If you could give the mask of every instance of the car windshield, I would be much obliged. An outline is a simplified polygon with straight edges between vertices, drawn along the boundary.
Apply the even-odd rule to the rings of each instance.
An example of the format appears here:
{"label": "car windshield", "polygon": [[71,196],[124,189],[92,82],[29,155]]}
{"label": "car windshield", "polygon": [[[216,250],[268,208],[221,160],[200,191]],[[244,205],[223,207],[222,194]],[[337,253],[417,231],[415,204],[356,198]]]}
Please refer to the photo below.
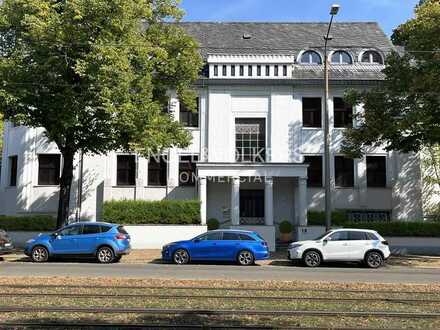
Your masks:
{"label": "car windshield", "polygon": [[324,237],[331,233],[332,233],[332,231],[328,231],[323,234],[314,239],[316,241],[323,239]]}

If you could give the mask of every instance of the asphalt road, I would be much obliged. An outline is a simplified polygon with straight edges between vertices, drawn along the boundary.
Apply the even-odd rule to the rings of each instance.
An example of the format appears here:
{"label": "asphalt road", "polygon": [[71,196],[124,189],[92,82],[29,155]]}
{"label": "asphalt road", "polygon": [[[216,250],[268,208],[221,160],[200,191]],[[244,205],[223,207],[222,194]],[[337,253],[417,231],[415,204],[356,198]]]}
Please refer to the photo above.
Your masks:
{"label": "asphalt road", "polygon": [[73,263],[58,262],[43,264],[36,264],[28,262],[6,262],[0,264],[0,276],[38,276],[42,277],[61,276],[86,277],[118,277],[125,278],[195,280],[207,280],[211,279],[226,280],[269,280],[290,281],[294,280],[305,281],[348,282],[381,283],[393,283],[436,284],[440,282],[440,269],[419,269],[396,266],[388,266],[375,270],[360,267],[355,265],[341,266],[325,266],[314,269],[292,266],[259,266],[243,267],[232,265],[219,265],[203,264],[179,266],[168,264],[117,264],[103,265],[85,262]]}

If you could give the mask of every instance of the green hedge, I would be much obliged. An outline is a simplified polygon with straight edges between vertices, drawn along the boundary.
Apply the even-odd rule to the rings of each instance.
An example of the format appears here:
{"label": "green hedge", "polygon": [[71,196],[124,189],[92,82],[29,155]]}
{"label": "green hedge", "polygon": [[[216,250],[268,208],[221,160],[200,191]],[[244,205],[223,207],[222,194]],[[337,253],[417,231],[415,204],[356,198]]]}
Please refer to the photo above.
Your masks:
{"label": "green hedge", "polygon": [[183,225],[200,224],[200,202],[195,200],[174,200],[152,201],[140,201],[124,200],[122,201],[115,201],[105,202],[103,206],[103,219],[108,222],[129,225],[156,224]]}
{"label": "green hedge", "polygon": [[9,231],[52,231],[56,229],[56,219],[51,216],[47,216],[39,215],[37,216],[0,216],[0,228]]}
{"label": "green hedge", "polygon": [[[347,228],[354,228],[375,230],[383,236],[389,236],[406,237],[410,236],[421,237],[440,237],[440,222],[414,221],[402,222],[398,221],[384,222],[353,222],[348,219],[347,212],[343,210],[340,210],[332,212],[332,225]],[[309,211],[308,214],[308,225],[325,225],[325,212]]]}

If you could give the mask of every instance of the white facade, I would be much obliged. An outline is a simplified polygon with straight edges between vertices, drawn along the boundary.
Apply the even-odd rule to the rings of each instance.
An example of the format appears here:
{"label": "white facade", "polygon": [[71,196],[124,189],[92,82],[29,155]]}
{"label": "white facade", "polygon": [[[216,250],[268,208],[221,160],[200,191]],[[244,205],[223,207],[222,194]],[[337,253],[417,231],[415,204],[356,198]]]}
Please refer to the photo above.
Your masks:
{"label": "white facade", "polygon": [[[153,200],[170,199],[201,199],[201,224],[210,218],[217,218],[224,227],[236,227],[242,225],[272,236],[277,232],[277,224],[286,220],[297,226],[307,226],[307,210],[324,210],[324,187],[307,187],[308,165],[303,163],[305,156],[323,156],[323,128],[303,127],[303,98],[323,98],[322,82],[307,84],[291,79],[301,68],[293,55],[212,55],[207,58],[209,77],[197,85],[199,94],[199,126],[189,128],[193,138],[191,145],[185,149],[173,149],[165,152],[169,160],[166,186],[148,186],[148,159],[138,157],[135,184],[128,186],[118,186],[117,181],[117,151],[104,156],[84,155],[83,166],[82,202],[78,202],[78,181],[80,176],[79,155],[76,160],[75,175],[71,199],[71,215],[73,219],[79,211],[83,219],[100,220],[103,201],[127,199]],[[331,135],[331,173],[332,203],[334,209],[346,209],[358,212],[387,212],[393,220],[418,220],[423,218],[420,159],[418,155],[405,155],[376,148],[369,151],[366,157],[354,160],[353,183],[350,187],[336,187],[334,157],[339,156],[344,128],[334,128],[334,98],[343,96],[347,88],[368,88],[362,82],[346,84],[340,82],[331,86],[329,104]],[[55,145],[47,142],[41,129],[16,127],[9,123],[5,125],[2,171],[0,187],[0,214],[13,215],[36,214],[56,214],[58,200],[58,187],[38,185],[38,154],[59,153]],[[261,163],[241,163],[236,161],[236,120],[243,119],[265,119],[264,135],[265,161]],[[383,156],[386,160],[386,184],[382,187],[369,187],[367,183],[367,156]],[[179,156],[198,155],[198,183],[193,186],[179,186]],[[252,219],[242,216],[243,210],[240,200],[244,191],[260,191],[261,195],[254,200],[265,206],[253,205],[249,206],[262,213],[260,219]],[[11,156],[18,156],[16,187],[10,185]],[[179,101],[175,95],[171,97],[169,110],[179,119],[180,107]],[[378,71],[377,66],[370,67]]]}

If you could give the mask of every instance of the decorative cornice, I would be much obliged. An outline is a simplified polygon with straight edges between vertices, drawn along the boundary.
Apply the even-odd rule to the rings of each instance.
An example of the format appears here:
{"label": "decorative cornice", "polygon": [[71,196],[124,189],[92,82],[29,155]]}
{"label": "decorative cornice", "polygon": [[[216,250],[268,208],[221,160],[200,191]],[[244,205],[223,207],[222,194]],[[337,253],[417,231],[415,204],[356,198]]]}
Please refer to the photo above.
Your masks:
{"label": "decorative cornice", "polygon": [[237,64],[241,63],[250,64],[293,64],[296,58],[292,55],[268,54],[208,54],[207,62],[210,64]]}

